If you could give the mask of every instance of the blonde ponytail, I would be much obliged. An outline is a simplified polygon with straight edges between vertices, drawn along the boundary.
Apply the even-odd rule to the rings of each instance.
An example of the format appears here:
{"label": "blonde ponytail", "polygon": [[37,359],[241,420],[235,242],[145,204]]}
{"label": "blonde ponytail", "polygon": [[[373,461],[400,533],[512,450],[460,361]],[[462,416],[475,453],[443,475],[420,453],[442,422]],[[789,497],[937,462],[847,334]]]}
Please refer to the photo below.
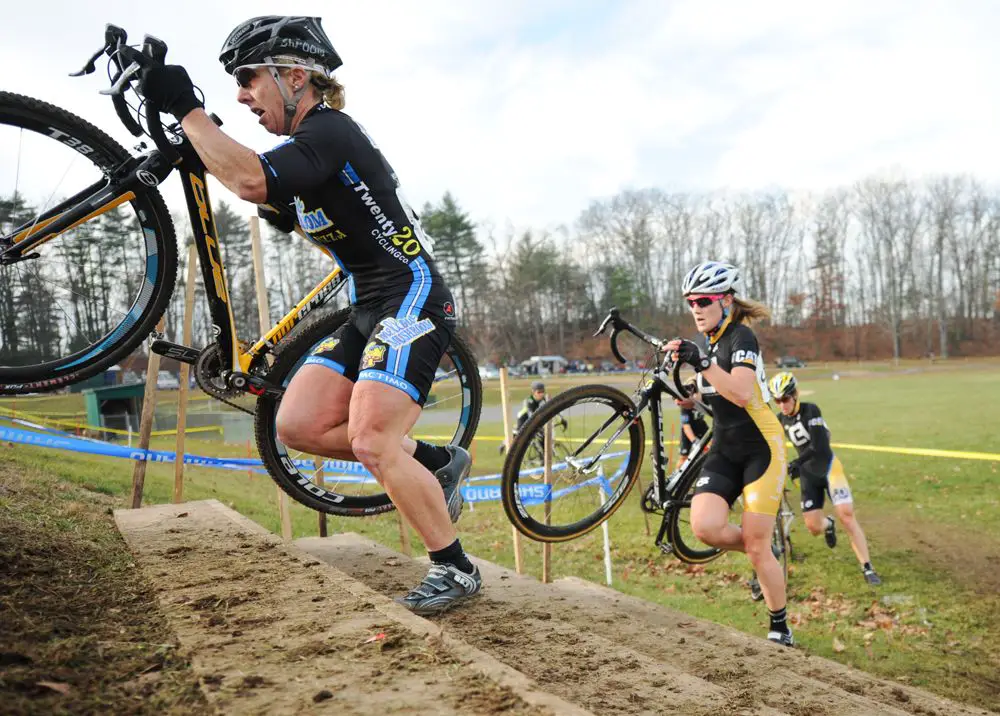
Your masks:
{"label": "blonde ponytail", "polygon": [[732,323],[743,323],[750,324],[755,321],[760,321],[770,319],[771,313],[769,309],[761,303],[752,300],[733,297],[732,309]]}

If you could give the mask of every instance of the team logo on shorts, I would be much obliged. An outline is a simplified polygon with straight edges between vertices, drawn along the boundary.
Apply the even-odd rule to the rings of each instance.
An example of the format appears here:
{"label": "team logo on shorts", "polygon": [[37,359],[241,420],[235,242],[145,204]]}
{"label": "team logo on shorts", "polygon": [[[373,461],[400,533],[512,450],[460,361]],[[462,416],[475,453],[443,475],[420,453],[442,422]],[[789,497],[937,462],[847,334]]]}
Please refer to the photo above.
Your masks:
{"label": "team logo on shorts", "polygon": [[433,322],[427,318],[418,320],[416,316],[408,315],[400,318],[387,318],[380,321],[381,329],[374,337],[395,349],[399,349],[415,341],[422,336],[431,333],[435,328]]}
{"label": "team logo on shorts", "polygon": [[382,361],[385,356],[386,350],[385,346],[373,343],[369,343],[366,347],[363,354],[361,365],[362,370],[371,368]]}
{"label": "team logo on shorts", "polygon": [[317,355],[321,353],[334,350],[341,340],[337,338],[330,337],[325,339],[312,351],[312,355]]}

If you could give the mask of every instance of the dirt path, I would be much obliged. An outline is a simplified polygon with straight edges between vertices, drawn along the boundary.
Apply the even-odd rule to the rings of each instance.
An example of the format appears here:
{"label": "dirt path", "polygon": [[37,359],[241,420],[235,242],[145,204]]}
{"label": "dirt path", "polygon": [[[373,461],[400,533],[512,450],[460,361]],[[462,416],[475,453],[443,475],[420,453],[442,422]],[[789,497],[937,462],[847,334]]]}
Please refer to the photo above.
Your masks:
{"label": "dirt path", "polygon": [[111,497],[68,484],[42,472],[5,466],[0,446],[0,714],[155,714],[159,716],[197,716],[211,713],[164,617],[158,610],[150,585],[135,571],[133,559],[110,517]]}
{"label": "dirt path", "polygon": [[[834,662],[781,648],[760,639],[577,580],[563,580],[548,586],[480,561],[488,587],[477,604],[442,617],[440,623],[455,634],[518,668],[549,690],[598,713],[645,714],[660,713],[699,714],[785,713],[815,716],[849,714],[908,714],[939,715],[987,713],[948,701],[919,690],[882,681]],[[396,594],[421,574],[423,566],[357,535],[340,535],[324,540],[315,537],[297,541],[299,546],[386,594]]]}
{"label": "dirt path", "polygon": [[192,662],[210,702],[224,712],[272,714],[328,713],[369,715],[375,703],[380,714],[518,714],[584,713],[535,689],[521,675],[489,658],[442,638],[429,623],[298,550],[284,548],[276,537],[214,501],[115,512],[117,523],[158,594],[160,605]]}

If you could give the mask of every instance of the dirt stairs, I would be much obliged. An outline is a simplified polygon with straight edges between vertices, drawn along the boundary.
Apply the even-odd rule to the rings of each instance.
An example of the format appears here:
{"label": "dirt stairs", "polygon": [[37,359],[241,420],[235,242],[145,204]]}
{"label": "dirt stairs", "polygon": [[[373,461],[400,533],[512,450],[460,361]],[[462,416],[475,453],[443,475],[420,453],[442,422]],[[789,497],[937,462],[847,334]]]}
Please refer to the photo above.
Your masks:
{"label": "dirt stairs", "polygon": [[340,571],[318,561],[215,500],[115,511],[116,523],[158,597],[159,604],[180,644],[150,645],[166,649],[178,648],[188,658],[205,694],[218,712],[240,714],[370,714],[557,715],[585,716],[589,711],[547,692],[517,670],[412,613]]}
{"label": "dirt stairs", "polygon": [[[789,714],[815,716],[855,714],[946,716],[988,714],[911,687],[886,681],[834,662],[790,649],[578,579],[560,579],[549,585],[477,559],[485,581],[484,594],[474,603],[434,620],[444,631],[522,672],[546,691],[598,714]],[[295,541],[298,547],[386,596],[402,594],[426,573],[426,561],[413,560],[354,533]]]}

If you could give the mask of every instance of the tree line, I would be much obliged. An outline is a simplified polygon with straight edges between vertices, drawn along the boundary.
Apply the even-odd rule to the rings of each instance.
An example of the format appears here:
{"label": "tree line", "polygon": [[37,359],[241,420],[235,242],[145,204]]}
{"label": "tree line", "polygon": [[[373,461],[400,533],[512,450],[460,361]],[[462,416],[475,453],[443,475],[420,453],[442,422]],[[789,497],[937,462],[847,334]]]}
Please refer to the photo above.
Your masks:
{"label": "tree line", "polygon": [[[997,351],[1000,337],[1000,194],[972,177],[961,175],[922,180],[875,177],[815,196],[784,192],[687,194],[640,188],[593,201],[574,221],[550,231],[478,225],[450,194],[421,210],[422,225],[433,239],[435,261],[455,294],[460,321],[482,362],[556,353],[574,357],[608,357],[607,343],[590,337],[610,306],[617,306],[634,322],[662,335],[691,334],[691,323],[679,292],[685,272],[707,258],[730,261],[742,268],[748,296],[770,307],[773,317],[760,331],[771,350],[797,349],[809,358],[864,358]],[[54,242],[44,261],[0,268],[0,364],[35,361],[87,345],[122,320],[141,281],[142,249],[138,228],[127,209],[118,209],[74,230],[74,239]],[[333,269],[328,257],[297,236],[283,234],[262,223],[270,316],[276,320]],[[258,335],[252,256],[246,213],[220,201],[215,205],[217,230],[230,288],[231,302],[241,338]],[[192,238],[187,217],[177,215],[180,273],[167,318],[167,338],[180,340],[187,253]],[[0,228],[10,229],[38,213],[22,197],[0,196]],[[194,322],[196,346],[210,341],[211,325],[199,271]]]}

